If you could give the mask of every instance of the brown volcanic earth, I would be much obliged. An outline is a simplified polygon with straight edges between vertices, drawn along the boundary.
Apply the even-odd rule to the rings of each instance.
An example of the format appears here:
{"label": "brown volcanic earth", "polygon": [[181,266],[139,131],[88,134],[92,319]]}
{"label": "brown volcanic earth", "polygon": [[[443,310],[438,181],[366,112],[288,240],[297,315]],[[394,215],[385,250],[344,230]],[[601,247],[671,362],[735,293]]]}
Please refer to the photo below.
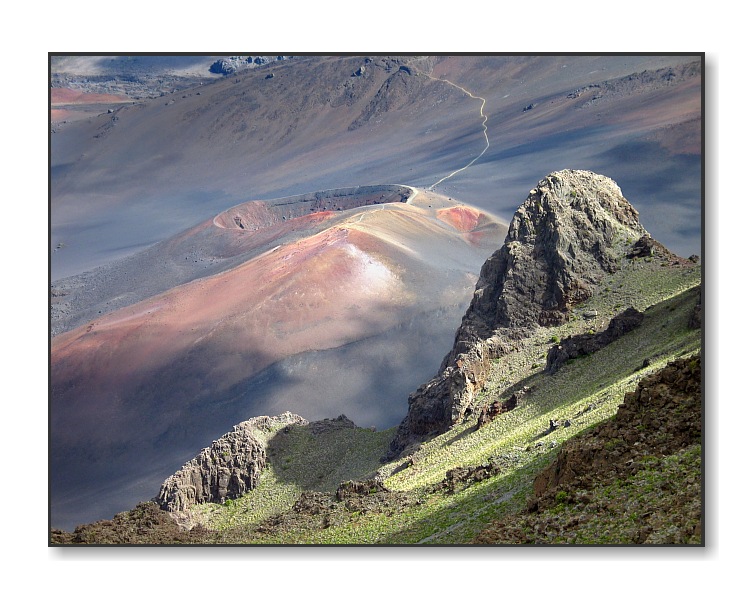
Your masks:
{"label": "brown volcanic earth", "polygon": [[[683,256],[700,252],[700,57],[317,57],[307,55],[213,79],[200,74],[201,56],[175,62],[165,78],[155,71],[158,61],[142,65],[136,78],[122,70],[139,66],[138,59],[83,57],[56,61],[61,82],[77,82],[78,89],[52,88],[51,95],[51,473],[53,525],[62,528],[107,517],[154,495],[161,480],[228,427],[253,415],[293,411],[312,419],[345,413],[360,425],[395,426],[406,413],[408,393],[436,372],[468,303],[482,263],[503,242],[506,226],[495,216],[510,216],[527,190],[545,174],[566,167],[590,169],[618,180],[652,235]],[[139,95],[108,97],[120,77]],[[486,152],[480,101],[483,96],[489,147]],[[429,190],[439,181],[475,159],[474,164]],[[165,81],[176,82],[173,92],[163,90]],[[404,183],[418,188],[414,190],[383,184]]]}

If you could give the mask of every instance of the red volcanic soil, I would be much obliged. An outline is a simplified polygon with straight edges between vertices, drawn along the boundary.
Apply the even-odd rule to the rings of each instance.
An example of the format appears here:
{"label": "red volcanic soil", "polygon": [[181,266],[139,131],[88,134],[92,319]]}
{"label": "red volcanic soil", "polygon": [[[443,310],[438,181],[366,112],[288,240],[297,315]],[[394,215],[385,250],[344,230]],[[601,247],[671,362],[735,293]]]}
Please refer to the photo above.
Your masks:
{"label": "red volcanic soil", "polygon": [[497,222],[493,220],[486,214],[473,207],[457,205],[453,207],[441,209],[437,211],[437,217],[441,220],[454,228],[463,235],[466,240],[473,245],[478,246],[484,245],[488,236],[496,237],[496,230],[495,226]]}
{"label": "red volcanic soil", "polygon": [[50,120],[54,122],[55,121],[60,121],[68,119],[72,116],[72,112],[67,109],[50,109]]}
{"label": "red volcanic soil", "polygon": [[123,95],[90,93],[86,93],[71,89],[65,88],[52,88],[50,92],[52,106],[60,105],[83,104],[97,104],[112,103],[129,102],[132,100]]}
{"label": "red volcanic soil", "polygon": [[[163,252],[179,253],[208,236],[218,238],[217,249],[237,253],[243,248],[254,250],[260,243],[303,231],[303,236],[293,243],[280,238],[281,245],[222,272],[194,280],[92,320],[53,338],[51,354],[52,378],[57,408],[68,408],[66,439],[91,421],[80,415],[111,407],[110,412],[128,416],[128,393],[140,388],[156,392],[160,371],[169,368],[185,378],[202,380],[215,391],[228,390],[280,360],[302,352],[334,348],[375,335],[395,326],[417,308],[424,311],[437,306],[443,288],[460,284],[481,255],[462,232],[486,220],[488,228],[470,233],[493,234],[501,240],[500,225],[471,207],[432,210],[400,203],[375,205],[325,226],[335,212],[316,212],[253,230],[271,217],[251,201],[177,236]],[[185,395],[166,405],[186,405],[190,388],[182,383]],[[244,229],[233,219],[241,216],[248,221],[254,215],[260,222],[247,222]],[[435,212],[454,219],[455,224],[436,219]],[[444,284],[431,274],[439,269],[444,277]],[[193,388],[194,395],[200,395],[203,388]],[[310,234],[317,224],[322,231]],[[456,299],[466,295],[459,289]]]}
{"label": "red volcanic soil", "polygon": [[472,231],[479,225],[479,221],[483,214],[476,209],[466,206],[456,206],[449,208],[444,208],[437,211],[438,218],[444,222],[452,226],[460,232],[465,233]]}
{"label": "red volcanic soil", "polygon": [[[405,296],[402,285],[388,267],[353,244],[345,228],[330,228],[314,236],[275,249],[224,273],[195,281],[121,310],[53,339],[51,356],[54,382],[58,385],[73,383],[85,375],[88,394],[100,393],[103,397],[89,396],[91,402],[107,400],[107,395],[145,377],[158,367],[181,362],[190,375],[192,362],[207,373],[215,387],[231,386],[280,359],[299,352],[327,348],[364,337],[390,325]],[[210,361],[206,358],[192,360],[189,351],[198,347],[223,352]]]}

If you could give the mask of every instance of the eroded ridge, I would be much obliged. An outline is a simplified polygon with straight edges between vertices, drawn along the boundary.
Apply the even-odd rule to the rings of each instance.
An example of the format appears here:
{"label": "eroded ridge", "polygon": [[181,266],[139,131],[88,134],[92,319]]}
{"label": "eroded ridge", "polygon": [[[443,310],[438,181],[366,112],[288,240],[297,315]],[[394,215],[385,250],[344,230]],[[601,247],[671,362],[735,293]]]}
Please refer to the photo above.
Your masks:
{"label": "eroded ridge", "polygon": [[224,211],[214,218],[214,225],[223,228],[257,231],[290,220],[324,212],[333,213],[373,205],[392,203],[407,203],[414,192],[410,187],[399,185],[378,185],[333,189],[266,201],[249,201]]}

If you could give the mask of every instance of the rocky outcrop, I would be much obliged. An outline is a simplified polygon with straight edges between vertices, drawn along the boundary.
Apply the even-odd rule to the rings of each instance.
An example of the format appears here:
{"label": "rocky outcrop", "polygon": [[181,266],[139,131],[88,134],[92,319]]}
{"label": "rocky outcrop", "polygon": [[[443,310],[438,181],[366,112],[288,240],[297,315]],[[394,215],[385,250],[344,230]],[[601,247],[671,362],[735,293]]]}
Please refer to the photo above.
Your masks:
{"label": "rocky outcrop", "polygon": [[702,479],[700,448],[702,437],[702,369],[700,356],[674,361],[658,372],[640,381],[636,391],[625,395],[624,401],[613,418],[568,440],[562,447],[554,461],[536,476],[525,511],[507,515],[494,521],[475,539],[473,543],[503,543],[686,544],[703,544]]}
{"label": "rocky outcrop", "polygon": [[336,418],[331,419],[329,418],[312,422],[309,424],[309,428],[313,436],[345,429],[356,429],[357,427],[355,423],[342,413]]}
{"label": "rocky outcrop", "polygon": [[232,56],[219,59],[212,64],[209,69],[210,73],[225,75],[230,75],[247,68],[251,68],[266,65],[273,62],[286,60],[292,58],[292,56],[282,55],[277,56]]}
{"label": "rocky outcrop", "polygon": [[273,535],[288,531],[302,533],[337,527],[352,527],[354,519],[376,515],[387,517],[403,513],[424,503],[423,494],[410,491],[389,491],[379,482],[371,480],[364,482],[349,481],[340,485],[336,494],[312,491],[304,491],[290,509],[267,519],[252,531],[258,536]]}
{"label": "rocky outcrop", "polygon": [[671,86],[675,86],[700,76],[703,70],[702,61],[693,61],[685,64],[653,70],[645,70],[641,72],[593,84],[578,89],[568,94],[568,98],[577,98],[583,96],[586,100],[580,107],[585,108],[615,97],[622,97],[654,91]]}
{"label": "rocky outcrop", "polygon": [[388,492],[388,489],[379,481],[375,479],[371,479],[366,481],[346,481],[340,484],[336,492],[336,500],[340,502],[345,501],[354,496],[358,496],[362,497],[368,495],[378,493]]}
{"label": "rocky outcrop", "polygon": [[260,434],[282,426],[309,424],[304,418],[289,412],[275,417],[263,416],[246,421],[234,426],[233,430],[214,441],[210,447],[206,448],[163,483],[158,496],[154,500],[163,509],[170,512],[179,512],[201,503],[221,503],[228,499],[234,499],[257,486],[266,463],[266,450]]}
{"label": "rocky outcrop", "polygon": [[477,430],[481,428],[492,421],[501,414],[511,411],[517,407],[521,402],[523,397],[530,389],[525,388],[512,394],[506,401],[502,402],[495,400],[482,406],[477,422],[476,428]]}
{"label": "rocky outcrop", "polygon": [[246,66],[247,62],[244,57],[236,56],[231,56],[223,59],[219,59],[212,64],[209,69],[210,73],[226,75],[230,75],[242,68]]}
{"label": "rocky outcrop", "polygon": [[465,489],[474,484],[488,479],[501,473],[502,467],[496,462],[491,461],[474,467],[458,467],[447,470],[445,479],[434,489],[438,491],[442,490],[451,493],[455,493]]}
{"label": "rocky outcrop", "polygon": [[110,520],[101,520],[90,524],[80,525],[72,532],[52,529],[49,543],[62,545],[79,544],[112,545],[129,544],[133,545],[182,544],[201,543],[209,533],[204,527],[198,526],[186,531],[178,525],[169,513],[161,509],[153,502],[141,502],[132,510],[117,514]]}
{"label": "rocky outcrop", "polygon": [[643,321],[645,315],[633,308],[629,308],[613,318],[606,329],[601,332],[593,334],[579,334],[565,338],[561,343],[552,347],[548,352],[545,372],[552,374],[556,373],[568,360],[593,353],[603,348],[625,334],[638,327]]}
{"label": "rocky outcrop", "polygon": [[408,444],[445,430],[462,420],[469,411],[475,411],[474,394],[483,385],[492,360],[516,349],[521,339],[530,334],[538,327],[560,325],[568,320],[572,306],[587,300],[605,276],[619,270],[634,242],[649,235],[638,220],[638,213],[624,197],[616,183],[607,177],[581,170],[565,170],[550,174],[533,189],[513,217],[504,245],[488,259],[482,268],[473,298],[456,335],[454,347],[445,358],[438,375],[410,396],[408,414],[400,425],[387,457],[396,457]]}
{"label": "rocky outcrop", "polygon": [[[556,491],[566,486],[570,489],[588,488],[601,477],[630,473],[633,460],[644,458],[650,455],[669,455],[701,441],[702,427],[701,414],[702,370],[700,356],[670,362],[664,369],[640,381],[637,390],[627,394],[615,417],[581,436],[570,440],[563,447],[555,461],[537,476],[534,482],[535,497],[539,499],[554,495]],[[541,501],[529,503],[529,507],[538,507]]]}
{"label": "rocky outcrop", "polygon": [[416,97],[424,83],[423,79],[415,76],[409,68],[405,68],[396,61],[392,62],[385,61],[376,64],[382,66],[387,72],[391,72],[394,67],[398,66],[397,70],[385,80],[367,107],[363,109],[360,116],[349,125],[348,130],[352,131],[389,112],[399,109]]}

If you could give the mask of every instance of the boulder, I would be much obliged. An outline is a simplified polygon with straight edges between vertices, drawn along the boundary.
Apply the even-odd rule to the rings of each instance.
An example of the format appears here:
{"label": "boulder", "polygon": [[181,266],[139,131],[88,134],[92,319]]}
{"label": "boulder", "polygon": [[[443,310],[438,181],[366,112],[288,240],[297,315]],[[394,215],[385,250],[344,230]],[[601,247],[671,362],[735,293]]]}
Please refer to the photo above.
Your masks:
{"label": "boulder", "polygon": [[473,467],[458,467],[448,470],[445,478],[438,486],[438,490],[443,490],[452,493],[465,489],[474,484],[488,479],[501,473],[502,469],[498,462],[490,461],[485,464]]}
{"label": "boulder", "polygon": [[502,414],[510,411],[516,408],[520,401],[520,393],[514,393],[508,400],[503,403],[497,400],[496,400],[489,404],[483,406],[477,422],[476,428],[477,430],[494,420],[497,417]]}

